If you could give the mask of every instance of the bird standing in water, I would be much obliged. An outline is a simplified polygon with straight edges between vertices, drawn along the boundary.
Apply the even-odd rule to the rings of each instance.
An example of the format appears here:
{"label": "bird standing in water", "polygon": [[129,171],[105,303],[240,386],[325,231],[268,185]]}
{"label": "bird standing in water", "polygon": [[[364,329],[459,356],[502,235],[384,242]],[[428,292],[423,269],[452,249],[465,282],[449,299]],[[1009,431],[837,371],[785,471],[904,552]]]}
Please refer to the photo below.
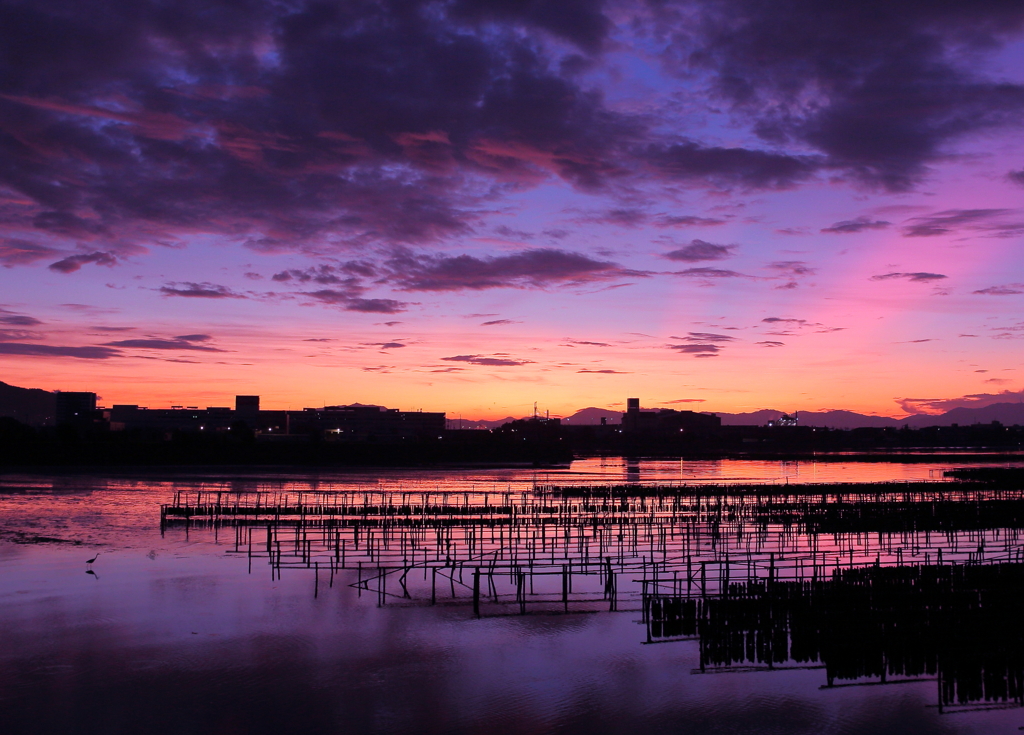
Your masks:
{"label": "bird standing in water", "polygon": [[100,553],[97,553],[94,557],[86,561],[86,565],[91,565],[97,560]]}

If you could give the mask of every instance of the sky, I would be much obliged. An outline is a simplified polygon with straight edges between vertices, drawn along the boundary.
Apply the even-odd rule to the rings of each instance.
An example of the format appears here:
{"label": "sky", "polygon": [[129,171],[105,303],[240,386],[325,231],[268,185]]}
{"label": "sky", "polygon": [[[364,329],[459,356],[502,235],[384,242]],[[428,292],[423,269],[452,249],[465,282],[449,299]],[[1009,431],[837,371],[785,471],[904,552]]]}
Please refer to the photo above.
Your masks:
{"label": "sky", "polygon": [[1024,2],[742,0],[698,1],[481,0],[317,2],[270,0],[0,0],[0,380],[25,387],[96,391],[102,405],[230,405],[235,394],[259,393],[268,409],[364,402],[487,420],[540,410],[563,416],[588,405],[621,410],[628,395],[651,407],[720,411],[845,409],[894,417],[1024,399]]}

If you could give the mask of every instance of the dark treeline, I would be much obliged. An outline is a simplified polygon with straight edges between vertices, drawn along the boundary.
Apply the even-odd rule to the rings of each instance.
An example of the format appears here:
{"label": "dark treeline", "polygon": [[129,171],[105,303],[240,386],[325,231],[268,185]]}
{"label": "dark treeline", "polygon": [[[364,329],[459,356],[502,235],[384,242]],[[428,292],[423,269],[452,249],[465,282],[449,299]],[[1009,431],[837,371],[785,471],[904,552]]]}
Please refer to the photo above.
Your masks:
{"label": "dark treeline", "polygon": [[858,568],[839,571],[830,579],[814,581],[759,581],[732,585],[726,595],[706,598],[652,597],[649,601],[649,631],[653,639],[698,635],[702,668],[750,664],[776,666],[789,663],[825,665],[829,686],[840,680],[938,677],[941,705],[989,701],[1011,701],[1021,704],[1024,693],[1024,631],[1019,624],[1024,611],[1024,563],[1001,563],[985,565],[943,565]]}

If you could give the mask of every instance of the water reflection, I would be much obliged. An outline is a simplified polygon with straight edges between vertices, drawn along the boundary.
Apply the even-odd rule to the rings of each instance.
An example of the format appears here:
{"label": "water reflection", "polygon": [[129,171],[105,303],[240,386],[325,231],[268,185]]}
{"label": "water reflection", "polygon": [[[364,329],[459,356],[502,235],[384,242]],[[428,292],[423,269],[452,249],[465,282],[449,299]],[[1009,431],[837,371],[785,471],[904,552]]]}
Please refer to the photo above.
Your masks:
{"label": "water reflection", "polygon": [[357,571],[352,587],[379,605],[463,604],[476,616],[631,609],[641,613],[649,642],[691,638],[699,642],[699,673],[773,670],[786,664],[825,669],[826,686],[936,681],[940,713],[968,706],[1020,706],[1024,684],[1024,638],[1016,626],[1024,609],[1024,548],[1018,533],[1024,522],[1024,491],[925,485],[912,489],[826,495],[793,490],[764,495],[679,493],[645,494],[596,490],[543,495],[503,493],[411,493],[185,494],[161,511],[166,532],[225,531],[233,535],[230,553],[269,567],[272,580],[288,570],[312,570],[314,599],[347,569]]}
{"label": "water reflection", "polygon": [[657,589],[644,599],[649,641],[695,636],[700,646],[700,673],[747,670],[742,664],[758,664],[769,670],[791,663],[807,664],[822,663],[828,687],[934,681],[939,712],[979,706],[1020,706],[1024,700],[1024,640],[1019,624],[1024,610],[1024,597],[1019,593],[1024,579],[1024,563],[994,563],[965,565],[877,567],[837,570],[830,578],[811,581],[753,580],[732,584],[715,596],[666,594]]}
{"label": "water reflection", "polygon": [[[877,733],[1017,732],[1022,710],[968,710],[1020,704],[1022,648],[1016,594],[1024,578],[1019,530],[1024,522],[1022,491],[940,484],[838,494],[796,487],[792,467],[788,489],[775,462],[775,489],[685,492],[533,492],[544,481],[583,486],[598,460],[575,475],[520,470],[311,476],[269,475],[78,480],[6,477],[0,499],[0,533],[19,531],[18,543],[0,542],[0,695],[5,733],[438,732],[612,732]],[[697,474],[721,484],[735,478],[771,479],[765,467],[724,463],[633,463],[607,459],[600,476],[621,483],[629,471],[675,483]],[[861,479],[928,479],[928,467],[861,466]],[[97,550],[94,576],[83,573]],[[802,464],[800,478],[816,472]]]}

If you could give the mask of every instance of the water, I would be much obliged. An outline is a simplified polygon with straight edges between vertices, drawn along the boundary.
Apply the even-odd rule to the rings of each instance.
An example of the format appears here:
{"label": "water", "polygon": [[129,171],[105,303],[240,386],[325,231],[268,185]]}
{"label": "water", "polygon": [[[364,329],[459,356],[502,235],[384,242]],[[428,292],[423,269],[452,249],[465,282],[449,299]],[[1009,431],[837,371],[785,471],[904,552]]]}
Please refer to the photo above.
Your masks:
{"label": "water", "polygon": [[[614,512],[577,499],[545,499],[548,514],[520,515],[534,485],[706,479],[713,482],[929,479],[949,465],[641,462],[593,460],[564,471],[491,470],[184,478],[3,476],[0,481],[0,715],[5,733],[521,732],[864,733],[1011,733],[1024,724],[1024,711],[997,697],[1000,673],[1019,671],[1022,649],[1013,594],[1021,565],[1017,510],[1024,501],[1016,493],[981,493],[966,505],[951,487],[942,503],[891,492],[881,500],[900,509],[901,524],[880,530],[868,496],[820,512],[795,496],[770,508],[737,494],[714,504],[642,501]],[[294,519],[168,519],[161,530],[161,504],[247,499],[353,497],[368,489],[367,503],[390,502],[352,522],[322,513]],[[427,492],[473,506],[472,512],[421,513],[413,524],[396,522]],[[709,600],[699,624],[676,614],[676,601],[701,605],[699,565]],[[923,588],[937,590],[929,625],[915,627]],[[489,505],[504,494],[519,504],[514,525]],[[940,676],[961,684],[967,701],[942,701]],[[871,666],[876,648],[895,672],[884,686]],[[947,579],[936,571],[970,561],[968,576]],[[850,635],[835,610],[856,610]],[[473,604],[474,569],[482,569],[477,611]],[[980,675],[989,688],[977,696],[966,689]],[[983,609],[959,604],[966,598],[988,600]],[[572,591],[564,596],[564,567],[570,566]],[[608,595],[608,563],[615,567],[614,591]],[[814,592],[795,594],[797,579]],[[87,575],[86,558],[99,554]]]}

